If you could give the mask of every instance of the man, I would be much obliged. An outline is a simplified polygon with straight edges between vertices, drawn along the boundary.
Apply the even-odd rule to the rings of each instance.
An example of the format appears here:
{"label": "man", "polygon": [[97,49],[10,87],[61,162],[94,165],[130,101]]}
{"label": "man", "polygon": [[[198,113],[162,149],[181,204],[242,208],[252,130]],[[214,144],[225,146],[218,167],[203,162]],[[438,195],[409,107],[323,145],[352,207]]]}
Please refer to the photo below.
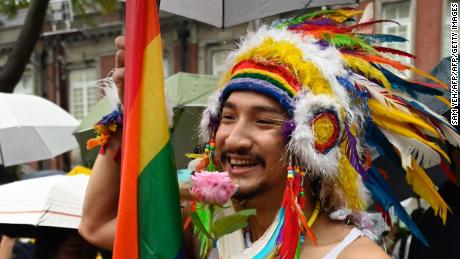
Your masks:
{"label": "man", "polygon": [[[236,209],[256,208],[256,215],[250,218],[248,228],[223,237],[217,241],[217,248],[205,252],[212,256],[218,253],[221,258],[266,258],[272,256],[287,258],[389,258],[386,254],[366,236],[366,231],[343,223],[349,221],[364,228],[363,211],[367,205],[367,187],[371,190],[375,199],[387,209],[398,204],[380,181],[381,177],[372,166],[365,142],[373,140],[372,145],[399,159],[398,154],[390,152],[384,144],[393,145],[398,151],[409,175],[416,168],[419,173],[424,171],[418,166],[438,162],[439,156],[437,146],[421,138],[406,139],[407,131],[402,131],[398,123],[435,135],[434,127],[442,132],[447,130],[427,121],[433,115],[419,113],[414,104],[410,105],[401,97],[392,92],[388,78],[394,76],[376,64],[392,62],[379,56],[371,56],[377,53],[362,37],[351,33],[353,28],[343,23],[358,12],[352,10],[327,10],[281,23],[275,28],[264,27],[248,35],[227,60],[228,71],[222,80],[223,88],[211,98],[201,123],[201,138],[214,147],[220,170],[228,172],[231,178],[239,187],[233,198]],[[119,131],[109,142],[106,154],[97,158],[87,192],[80,231],[90,242],[107,249],[112,249],[116,217],[120,166],[114,161],[121,140]],[[411,141],[418,144],[419,151],[431,152],[429,157],[416,158],[417,152],[406,152],[400,142]],[[118,39],[118,66],[122,66],[123,39]],[[115,81],[122,82],[117,73]],[[446,208],[438,204],[442,211]]]}

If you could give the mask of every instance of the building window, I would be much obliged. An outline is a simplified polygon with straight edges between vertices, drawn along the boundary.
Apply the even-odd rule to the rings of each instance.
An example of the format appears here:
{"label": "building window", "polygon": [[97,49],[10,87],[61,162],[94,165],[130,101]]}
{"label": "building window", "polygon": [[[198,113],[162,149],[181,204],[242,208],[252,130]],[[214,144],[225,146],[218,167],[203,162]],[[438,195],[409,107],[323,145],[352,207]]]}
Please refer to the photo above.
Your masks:
{"label": "building window", "polygon": [[14,89],[14,93],[29,94],[34,94],[33,79],[32,75],[27,73],[24,73],[21,79],[18,83]]}
{"label": "building window", "polygon": [[226,58],[230,52],[229,50],[216,50],[211,52],[211,66],[212,64],[211,71],[212,75],[216,76],[220,76],[224,71],[225,68],[224,63],[224,62]]}
{"label": "building window", "polygon": [[[403,37],[409,41],[405,42],[391,42],[382,44],[383,46],[396,49],[410,53],[412,51],[410,42],[412,37],[411,16],[410,8],[411,2],[409,1],[403,1],[405,2],[389,3],[383,4],[382,9],[382,18],[384,19],[393,20],[399,23],[400,25],[393,23],[382,23],[382,34],[388,34],[397,35]],[[392,59],[398,60],[406,64],[412,63],[411,59],[407,57],[403,57],[398,55],[391,55],[390,53]],[[406,76],[410,76],[408,72],[406,72]],[[391,70],[395,73],[395,68]]]}
{"label": "building window", "polygon": [[81,69],[71,70],[69,74],[69,83],[71,91],[70,94],[70,102],[71,112],[73,116],[80,120],[84,118],[91,110],[101,97],[101,93],[99,88],[96,83],[97,77],[97,73],[96,68],[87,68]]}

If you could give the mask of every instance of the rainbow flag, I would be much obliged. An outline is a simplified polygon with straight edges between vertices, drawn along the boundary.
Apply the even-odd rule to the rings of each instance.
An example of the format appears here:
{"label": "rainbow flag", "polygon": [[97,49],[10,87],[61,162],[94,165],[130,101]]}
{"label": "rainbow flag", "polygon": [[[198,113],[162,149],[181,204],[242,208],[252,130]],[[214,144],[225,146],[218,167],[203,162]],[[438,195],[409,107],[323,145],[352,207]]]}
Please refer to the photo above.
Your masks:
{"label": "rainbow flag", "polygon": [[173,154],[170,142],[169,128],[164,97],[164,83],[162,61],[162,53],[157,4],[156,0],[128,0],[126,4],[126,32],[124,124],[122,159],[122,169],[118,218],[115,237],[114,252],[114,259],[161,258],[183,258],[183,241],[178,186],[173,159]]}

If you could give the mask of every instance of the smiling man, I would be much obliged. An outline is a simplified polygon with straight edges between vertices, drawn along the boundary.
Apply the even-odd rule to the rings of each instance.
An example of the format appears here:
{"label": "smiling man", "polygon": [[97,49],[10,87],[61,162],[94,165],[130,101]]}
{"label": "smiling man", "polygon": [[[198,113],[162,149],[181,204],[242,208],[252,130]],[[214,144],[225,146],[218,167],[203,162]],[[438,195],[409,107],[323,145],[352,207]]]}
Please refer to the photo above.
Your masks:
{"label": "smiling man", "polygon": [[[239,186],[233,197],[234,209],[256,208],[256,216],[250,217],[247,228],[222,237],[216,242],[217,246],[205,252],[211,258],[348,258],[387,258],[386,254],[371,240],[370,223],[365,213],[371,192],[376,203],[388,211],[391,206],[422,241],[423,236],[394,198],[379,172],[372,164],[369,148],[374,146],[380,154],[396,161],[406,170],[408,182],[416,186],[415,191],[429,200],[443,218],[447,214],[447,205],[435,195],[436,191],[422,169],[440,162],[445,153],[435,144],[427,140],[427,135],[457,145],[459,137],[446,121],[408,96],[404,91],[421,91],[438,94],[437,90],[426,86],[403,80],[380,66],[384,64],[403,69],[413,69],[388,58],[383,54],[392,50],[370,46],[389,37],[351,33],[356,27],[345,22],[360,12],[355,10],[325,10],[281,23],[274,28],[263,27],[245,37],[237,49],[227,58],[228,72],[223,76],[221,89],[211,97],[200,124],[200,136],[204,142],[215,143],[215,156],[220,170],[228,172],[233,182]],[[112,160],[120,144],[120,132],[110,140],[106,153],[98,156],[88,188],[80,231],[89,241],[106,248],[112,248],[119,179],[119,166]],[[392,89],[397,84],[398,90]]]}

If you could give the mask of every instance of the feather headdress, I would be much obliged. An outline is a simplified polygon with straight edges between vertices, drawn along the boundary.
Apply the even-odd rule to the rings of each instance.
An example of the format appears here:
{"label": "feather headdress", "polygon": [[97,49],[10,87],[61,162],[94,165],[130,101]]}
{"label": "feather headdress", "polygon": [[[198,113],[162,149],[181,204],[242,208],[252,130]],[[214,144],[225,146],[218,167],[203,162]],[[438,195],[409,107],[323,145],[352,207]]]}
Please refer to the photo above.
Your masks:
{"label": "feather headdress", "polygon": [[[396,212],[418,238],[424,241],[424,237],[401,207],[383,178],[372,164],[368,150],[372,146],[382,155],[398,163],[405,170],[407,183],[413,186],[413,190],[428,202],[445,222],[449,208],[436,191],[432,182],[423,169],[450,159],[435,141],[446,142],[459,147],[459,135],[443,118],[412,98],[415,93],[438,95],[443,94],[436,88],[447,87],[444,83],[425,72],[386,56],[390,53],[413,58],[411,54],[377,45],[382,42],[405,41],[402,37],[389,35],[364,34],[366,28],[375,23],[392,21],[366,21],[360,24],[350,25],[349,20],[360,11],[348,10],[324,10],[279,23],[273,27],[263,27],[244,38],[237,49],[228,56],[227,63],[228,69],[222,80],[223,88],[210,99],[209,106],[204,112],[201,127],[201,135],[206,142],[217,129],[222,105],[233,91],[253,91],[267,95],[277,100],[289,115],[286,152],[297,160],[300,168],[305,170],[307,179],[319,179],[322,189],[319,194],[322,208],[333,215],[335,211],[359,212],[366,209],[369,191],[380,207],[387,210],[394,206]],[[283,258],[294,258],[296,249],[301,242],[299,236],[308,232],[302,213],[297,210],[301,197],[299,189],[300,183],[297,171],[290,169],[283,204],[278,216],[279,226],[273,228],[271,247]],[[388,67],[399,70],[409,70],[435,81],[438,85],[418,83],[398,77],[390,71]],[[272,250],[264,247],[258,255],[269,255]],[[286,231],[296,236],[291,239]]]}

